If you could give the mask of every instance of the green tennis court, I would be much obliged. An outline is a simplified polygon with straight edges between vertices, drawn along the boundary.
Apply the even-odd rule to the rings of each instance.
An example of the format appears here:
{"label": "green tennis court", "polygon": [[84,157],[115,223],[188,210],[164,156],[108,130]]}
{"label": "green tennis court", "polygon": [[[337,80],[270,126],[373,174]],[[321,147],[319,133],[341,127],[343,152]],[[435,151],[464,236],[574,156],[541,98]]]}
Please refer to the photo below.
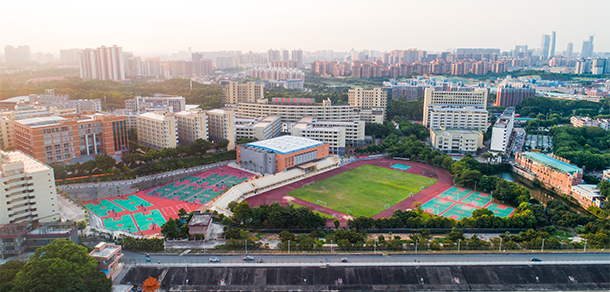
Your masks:
{"label": "green tennis court", "polygon": [[90,210],[100,217],[106,217],[110,211],[115,211],[118,213],[126,210],[121,207],[108,200],[99,200],[100,205],[88,204],[84,205]]}
{"label": "green tennis court", "polygon": [[495,216],[505,217],[509,216],[514,210],[515,212],[515,208],[507,206],[492,203],[486,208],[489,210],[493,212]]}
{"label": "green tennis court", "polygon": [[443,211],[442,216],[449,218],[455,219],[457,221],[461,220],[463,218],[468,218],[472,216],[472,214],[477,208],[460,204],[456,204],[456,205],[450,208],[444,212]]}
{"label": "green tennis court", "polygon": [[425,212],[433,214],[438,215],[442,213],[448,208],[452,206],[455,202],[437,198],[434,198],[429,201],[421,206],[422,210]]}
{"label": "green tennis court", "polygon": [[120,219],[115,221],[114,218],[109,218],[103,219],[103,222],[106,229],[115,230],[125,230],[131,232],[137,232],[138,230],[136,225],[131,215],[123,215]]}
{"label": "green tennis court", "polygon": [[142,212],[138,213],[134,213],[133,215],[140,230],[141,231],[143,231],[150,230],[152,224],[157,224],[158,226],[162,226],[166,221],[162,215],[159,210],[155,209],[156,210],[151,210],[149,214],[145,215]]}
{"label": "green tennis court", "polygon": [[491,199],[491,197],[489,194],[485,194],[477,192],[473,192],[473,193],[466,197],[461,200],[460,203],[467,205],[473,205],[479,208],[483,207],[489,203]]}
{"label": "green tennis court", "polygon": [[130,211],[137,211],[140,206],[148,207],[153,205],[152,204],[141,198],[134,195],[131,195],[123,199],[120,198],[113,200],[113,202]]}

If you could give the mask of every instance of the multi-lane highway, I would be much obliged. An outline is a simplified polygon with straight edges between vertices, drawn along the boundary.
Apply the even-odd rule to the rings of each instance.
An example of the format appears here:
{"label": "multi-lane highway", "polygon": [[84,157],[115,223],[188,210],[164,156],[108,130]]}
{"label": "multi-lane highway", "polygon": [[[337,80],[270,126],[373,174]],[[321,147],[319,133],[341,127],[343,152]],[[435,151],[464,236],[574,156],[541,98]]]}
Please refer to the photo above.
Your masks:
{"label": "multi-lane highway", "polygon": [[[258,260],[263,259],[265,264],[290,264],[301,265],[325,263],[332,264],[340,264],[342,258],[347,258],[347,264],[368,264],[372,265],[379,264],[385,265],[392,264],[401,264],[460,263],[522,263],[527,262],[532,258],[541,259],[540,263],[551,262],[610,262],[610,253],[511,253],[491,254],[417,254],[395,255],[309,255],[292,254],[280,255],[268,255],[250,254],[255,259],[246,261],[241,258],[245,254],[225,255],[212,254],[204,255],[150,255],[151,264],[173,265],[190,264],[240,264],[249,263],[256,264]],[[124,254],[124,261],[129,264],[140,264],[149,263],[145,254],[126,252]],[[214,263],[209,261],[209,257],[218,257],[221,261]]]}

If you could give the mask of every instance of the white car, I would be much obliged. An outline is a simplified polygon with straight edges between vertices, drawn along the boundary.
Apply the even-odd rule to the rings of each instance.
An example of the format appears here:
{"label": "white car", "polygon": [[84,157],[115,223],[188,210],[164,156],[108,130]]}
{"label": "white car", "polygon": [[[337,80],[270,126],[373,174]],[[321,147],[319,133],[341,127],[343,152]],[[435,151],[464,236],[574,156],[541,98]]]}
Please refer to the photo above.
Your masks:
{"label": "white car", "polygon": [[210,257],[209,260],[211,262],[220,262],[220,259],[217,257]]}

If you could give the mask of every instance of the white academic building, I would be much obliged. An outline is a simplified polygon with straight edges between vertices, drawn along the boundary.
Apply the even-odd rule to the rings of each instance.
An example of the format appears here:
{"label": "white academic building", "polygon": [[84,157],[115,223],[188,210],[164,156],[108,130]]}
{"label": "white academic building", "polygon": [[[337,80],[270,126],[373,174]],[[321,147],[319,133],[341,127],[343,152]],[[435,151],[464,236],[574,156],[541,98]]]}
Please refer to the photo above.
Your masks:
{"label": "white academic building", "polygon": [[494,125],[492,131],[490,150],[502,153],[505,153],[509,145],[514,126],[515,108],[513,107],[508,107],[498,119]]}

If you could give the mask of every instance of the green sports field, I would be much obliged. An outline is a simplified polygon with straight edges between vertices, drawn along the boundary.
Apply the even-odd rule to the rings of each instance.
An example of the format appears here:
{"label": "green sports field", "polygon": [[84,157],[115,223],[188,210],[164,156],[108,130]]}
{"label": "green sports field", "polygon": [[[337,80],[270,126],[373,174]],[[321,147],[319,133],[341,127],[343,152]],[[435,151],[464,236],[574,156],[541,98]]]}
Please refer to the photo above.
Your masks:
{"label": "green sports field", "polygon": [[407,198],[411,193],[415,194],[438,180],[421,176],[371,165],[364,165],[312,184],[289,192],[288,195],[344,213],[356,216],[364,216],[371,217]]}

